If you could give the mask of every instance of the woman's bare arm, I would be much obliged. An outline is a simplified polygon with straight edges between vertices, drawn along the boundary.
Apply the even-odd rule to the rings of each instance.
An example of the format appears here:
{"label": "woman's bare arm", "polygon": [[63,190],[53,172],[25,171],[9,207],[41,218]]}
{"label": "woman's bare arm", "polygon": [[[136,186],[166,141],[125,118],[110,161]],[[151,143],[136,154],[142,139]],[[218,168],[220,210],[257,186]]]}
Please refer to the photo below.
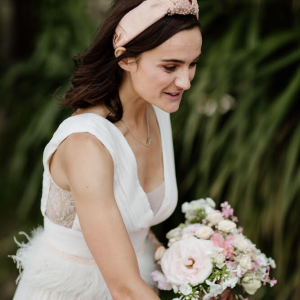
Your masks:
{"label": "woman's bare arm", "polygon": [[135,253],[118,207],[113,193],[114,165],[111,155],[104,145],[95,137],[88,133],[77,133],[69,136],[64,142],[63,150],[61,153],[61,162],[71,191],[75,200],[76,209],[84,237],[89,248],[101,272],[114,300],[124,299],[133,300],[159,300],[159,298],[141,278]]}

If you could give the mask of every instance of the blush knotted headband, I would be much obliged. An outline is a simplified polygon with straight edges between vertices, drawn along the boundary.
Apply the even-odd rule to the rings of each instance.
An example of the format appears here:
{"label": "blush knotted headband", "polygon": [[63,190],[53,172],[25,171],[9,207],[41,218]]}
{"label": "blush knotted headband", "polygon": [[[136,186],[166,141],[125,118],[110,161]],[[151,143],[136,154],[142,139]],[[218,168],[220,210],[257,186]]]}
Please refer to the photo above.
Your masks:
{"label": "blush knotted headband", "polygon": [[177,14],[186,15],[190,14],[194,15],[199,18],[198,12],[199,10],[197,0],[146,0],[136,7],[127,13],[121,20],[117,26],[115,32],[113,39],[113,46],[115,50],[115,56],[117,56],[118,50],[124,49],[123,46],[125,45],[153,24],[155,23],[166,15],[172,15]]}

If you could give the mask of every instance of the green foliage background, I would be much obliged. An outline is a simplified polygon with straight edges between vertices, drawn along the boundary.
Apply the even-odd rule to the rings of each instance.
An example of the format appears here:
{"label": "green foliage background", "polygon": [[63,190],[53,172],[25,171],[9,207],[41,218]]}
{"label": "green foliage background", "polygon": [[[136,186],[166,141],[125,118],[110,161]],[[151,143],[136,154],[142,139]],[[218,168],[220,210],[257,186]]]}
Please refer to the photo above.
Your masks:
{"label": "green foliage background", "polygon": [[[252,299],[296,300],[300,298],[300,248],[299,244],[300,174],[299,162],[300,140],[300,1],[282,0],[200,0],[200,21],[203,33],[203,46],[199,67],[191,89],[185,95],[179,110],[171,116],[172,120],[179,198],[179,204],[173,216],[163,224],[153,228],[161,240],[165,241],[164,232],[181,222],[180,203],[208,196],[219,202],[228,200],[235,209],[247,236],[253,240],[263,252],[277,260],[277,269],[273,273],[279,282],[273,289],[263,288]],[[17,251],[12,237],[20,231],[29,231],[43,222],[39,210],[42,174],[42,152],[60,122],[70,114],[54,101],[53,92],[61,86],[59,94],[68,87],[73,67],[71,58],[85,49],[92,38],[97,25],[110,1],[51,0],[29,1],[21,7],[21,2],[4,0],[1,14],[1,36],[0,127],[1,163],[0,168],[1,254],[0,285],[1,299],[11,299],[14,289],[17,272],[13,263],[6,256]],[[163,294],[161,299],[169,299],[171,295]]]}

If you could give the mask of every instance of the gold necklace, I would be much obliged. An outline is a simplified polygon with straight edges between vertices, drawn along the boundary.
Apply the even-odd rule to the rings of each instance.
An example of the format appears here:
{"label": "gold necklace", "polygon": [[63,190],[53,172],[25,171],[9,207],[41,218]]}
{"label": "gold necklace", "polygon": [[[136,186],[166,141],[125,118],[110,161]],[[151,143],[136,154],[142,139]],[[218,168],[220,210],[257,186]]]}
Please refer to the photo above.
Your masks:
{"label": "gold necklace", "polygon": [[126,126],[134,138],[140,143],[147,147],[149,147],[151,143],[151,139],[150,134],[148,118],[148,104],[146,110],[146,115],[147,131],[147,143],[144,143],[137,138],[132,132],[127,124],[121,119],[121,120]]}

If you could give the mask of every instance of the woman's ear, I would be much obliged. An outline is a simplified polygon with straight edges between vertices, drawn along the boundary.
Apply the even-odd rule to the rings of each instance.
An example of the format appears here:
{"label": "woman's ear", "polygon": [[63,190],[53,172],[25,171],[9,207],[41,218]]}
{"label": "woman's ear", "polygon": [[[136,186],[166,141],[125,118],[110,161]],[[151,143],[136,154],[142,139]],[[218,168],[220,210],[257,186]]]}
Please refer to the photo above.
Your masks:
{"label": "woman's ear", "polygon": [[127,57],[129,58],[125,58],[118,62],[118,63],[120,67],[121,68],[126,71],[133,72],[131,71],[136,71],[136,59],[131,57]]}
{"label": "woman's ear", "polygon": [[[136,59],[132,57],[127,57],[118,62],[119,65],[123,70],[128,71],[133,71],[133,67],[136,68],[135,62],[136,64]],[[119,47],[115,49],[115,57],[117,57],[123,54],[126,50],[124,47]]]}

